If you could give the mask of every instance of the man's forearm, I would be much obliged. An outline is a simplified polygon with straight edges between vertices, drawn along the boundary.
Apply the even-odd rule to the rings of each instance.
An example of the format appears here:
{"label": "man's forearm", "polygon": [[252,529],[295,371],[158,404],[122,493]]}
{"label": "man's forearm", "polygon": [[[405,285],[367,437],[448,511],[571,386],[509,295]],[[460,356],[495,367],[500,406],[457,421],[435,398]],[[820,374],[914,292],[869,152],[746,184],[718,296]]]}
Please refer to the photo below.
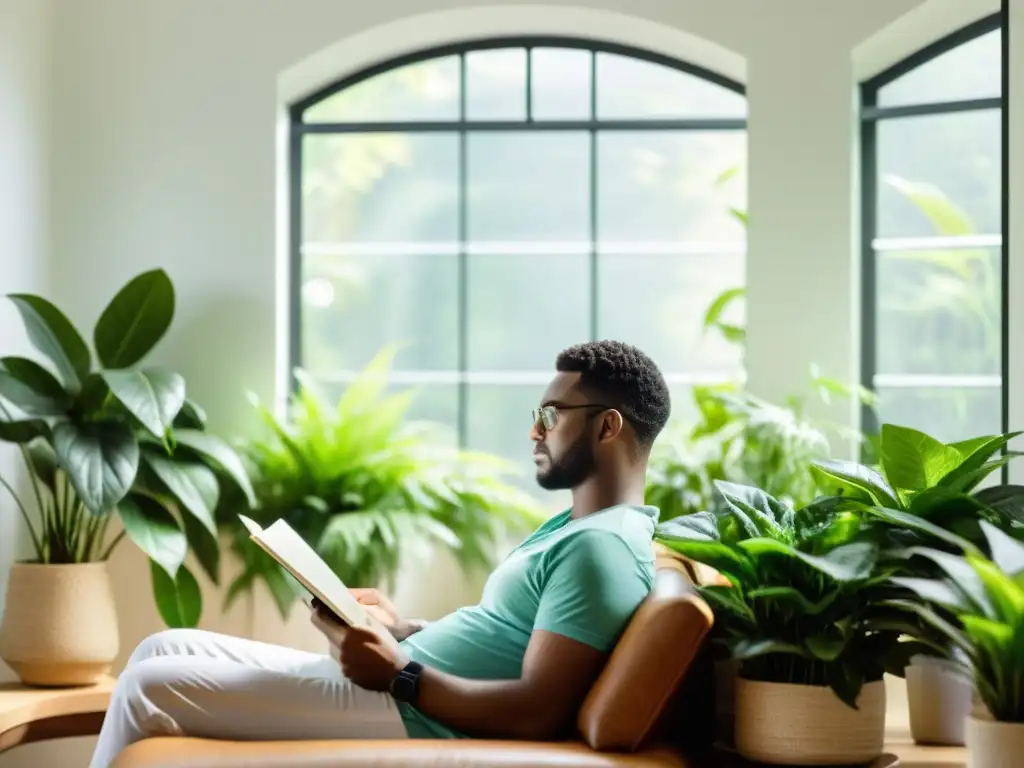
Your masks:
{"label": "man's forearm", "polygon": [[452,728],[474,737],[513,737],[525,739],[545,739],[553,736],[560,724],[552,722],[551,710],[536,700],[536,696],[523,680],[473,680],[448,675],[427,667],[421,675],[417,708],[430,717]]}

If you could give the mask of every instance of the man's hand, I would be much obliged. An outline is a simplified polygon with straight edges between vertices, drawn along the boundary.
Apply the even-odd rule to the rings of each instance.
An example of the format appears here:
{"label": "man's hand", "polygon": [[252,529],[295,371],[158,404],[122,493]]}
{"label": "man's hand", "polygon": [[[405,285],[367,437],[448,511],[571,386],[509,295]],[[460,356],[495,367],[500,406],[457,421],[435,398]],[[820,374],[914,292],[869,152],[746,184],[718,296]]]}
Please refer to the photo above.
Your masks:
{"label": "man's hand", "polygon": [[424,622],[401,618],[391,601],[377,590],[372,588],[350,588],[350,593],[367,611],[373,617],[384,625],[399,642],[423,628]]}
{"label": "man's hand", "polygon": [[355,684],[368,690],[389,691],[391,682],[409,661],[398,649],[387,645],[373,630],[363,627],[349,627],[337,620],[330,611],[322,606],[317,606],[312,615],[312,623],[326,636],[332,647],[333,655],[340,664],[343,674]]}

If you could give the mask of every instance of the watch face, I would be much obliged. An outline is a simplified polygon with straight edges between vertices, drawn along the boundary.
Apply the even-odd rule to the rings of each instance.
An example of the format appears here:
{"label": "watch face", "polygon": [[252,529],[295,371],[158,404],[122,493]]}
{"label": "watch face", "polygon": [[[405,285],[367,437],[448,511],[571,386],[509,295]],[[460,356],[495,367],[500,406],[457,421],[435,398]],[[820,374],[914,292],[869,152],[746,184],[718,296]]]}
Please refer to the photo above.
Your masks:
{"label": "watch face", "polygon": [[400,700],[405,701],[409,700],[414,694],[415,690],[414,681],[404,674],[400,674],[392,683],[392,693],[394,697]]}

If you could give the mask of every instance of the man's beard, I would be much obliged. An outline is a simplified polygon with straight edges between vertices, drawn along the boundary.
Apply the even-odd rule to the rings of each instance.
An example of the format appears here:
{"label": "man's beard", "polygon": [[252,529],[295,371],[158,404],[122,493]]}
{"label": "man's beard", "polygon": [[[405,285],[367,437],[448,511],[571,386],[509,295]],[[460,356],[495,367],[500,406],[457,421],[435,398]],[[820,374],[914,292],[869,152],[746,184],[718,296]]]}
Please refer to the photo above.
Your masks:
{"label": "man's beard", "polygon": [[548,466],[542,470],[538,470],[536,477],[539,486],[547,490],[556,490],[571,489],[581,484],[591,476],[595,467],[595,459],[592,445],[589,441],[589,437],[585,432],[573,443],[557,461],[550,454],[545,452],[548,459]]}

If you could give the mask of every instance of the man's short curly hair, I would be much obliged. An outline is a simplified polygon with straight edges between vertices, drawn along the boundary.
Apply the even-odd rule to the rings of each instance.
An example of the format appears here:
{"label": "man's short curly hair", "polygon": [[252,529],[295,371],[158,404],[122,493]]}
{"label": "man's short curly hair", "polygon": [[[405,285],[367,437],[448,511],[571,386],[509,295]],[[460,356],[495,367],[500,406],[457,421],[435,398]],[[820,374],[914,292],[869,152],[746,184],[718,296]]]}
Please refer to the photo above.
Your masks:
{"label": "man's short curly hair", "polygon": [[671,402],[669,390],[661,372],[655,363],[639,349],[623,342],[605,340],[577,344],[562,351],[557,357],[556,368],[560,372],[581,374],[580,385],[597,400],[619,410],[632,426],[642,447],[649,448],[667,423],[671,413]]}

